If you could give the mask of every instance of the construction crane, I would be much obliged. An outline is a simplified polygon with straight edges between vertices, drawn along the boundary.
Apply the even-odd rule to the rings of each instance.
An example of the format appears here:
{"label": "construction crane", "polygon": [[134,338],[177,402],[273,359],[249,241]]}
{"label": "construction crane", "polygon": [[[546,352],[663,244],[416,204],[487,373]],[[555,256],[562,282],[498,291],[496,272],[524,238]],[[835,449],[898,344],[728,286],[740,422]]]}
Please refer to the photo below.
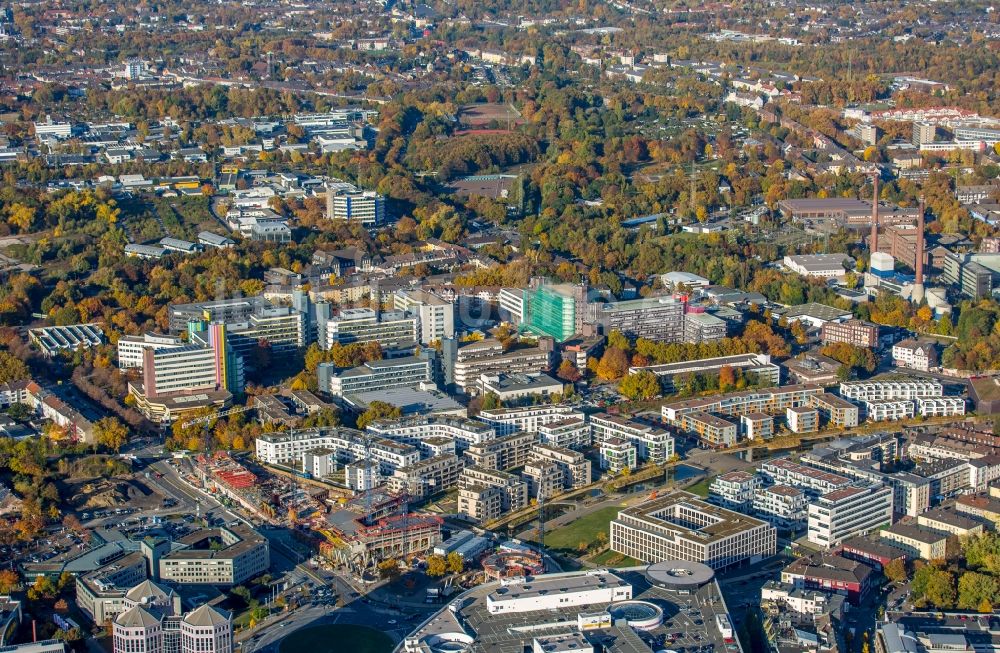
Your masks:
{"label": "construction crane", "polygon": [[201,423],[208,423],[214,420],[231,415],[245,412],[253,409],[256,407],[247,405],[249,406],[240,406],[223,411],[207,416],[195,418],[183,423],[181,427],[186,428]]}

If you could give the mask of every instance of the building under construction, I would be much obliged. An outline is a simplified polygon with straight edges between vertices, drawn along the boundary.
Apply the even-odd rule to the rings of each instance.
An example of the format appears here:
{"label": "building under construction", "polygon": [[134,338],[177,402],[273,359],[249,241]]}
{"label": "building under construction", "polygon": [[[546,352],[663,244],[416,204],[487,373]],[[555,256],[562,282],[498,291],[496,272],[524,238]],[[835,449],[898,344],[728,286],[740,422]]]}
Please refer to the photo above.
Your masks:
{"label": "building under construction", "polygon": [[357,571],[371,568],[379,562],[387,559],[423,554],[442,541],[443,520],[437,516],[409,513],[406,497],[370,493],[357,498],[326,516],[326,523],[319,530],[326,540],[320,544],[320,553],[331,560],[351,567]]}

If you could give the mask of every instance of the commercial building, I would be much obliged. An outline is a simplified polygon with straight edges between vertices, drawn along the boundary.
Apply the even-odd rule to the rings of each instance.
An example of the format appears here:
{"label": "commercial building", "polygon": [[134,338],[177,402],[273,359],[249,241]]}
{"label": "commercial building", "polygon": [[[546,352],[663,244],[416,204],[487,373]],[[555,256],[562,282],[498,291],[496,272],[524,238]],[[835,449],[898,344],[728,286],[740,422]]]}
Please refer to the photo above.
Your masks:
{"label": "commercial building", "polygon": [[893,491],[890,487],[879,484],[867,486],[853,486],[832,491],[827,493],[810,503],[808,513],[808,540],[812,543],[825,548],[835,547],[845,540],[858,535],[865,535],[883,525],[892,523],[893,505]]}
{"label": "commercial building", "polygon": [[512,579],[487,596],[486,606],[490,615],[494,615],[573,608],[579,606],[613,603],[632,599],[632,586],[614,574],[606,571],[595,570],[579,576],[549,578],[544,575],[528,581]]}
{"label": "commercial building", "polygon": [[713,480],[709,487],[708,500],[712,503],[730,510],[746,514],[750,512],[754,497],[763,487],[763,480],[760,476],[744,471],[733,471],[719,475]]}
{"label": "commercial building", "polygon": [[861,562],[840,556],[822,553],[799,557],[781,571],[781,581],[801,589],[818,590],[845,595],[853,604],[859,604],[876,585],[876,576],[871,568]]}
{"label": "commercial building", "polygon": [[319,303],[317,307],[317,330],[320,347],[329,350],[336,344],[345,345],[355,343],[377,342],[384,350],[402,350],[414,347],[417,343],[420,336],[420,320],[416,315],[397,311],[378,312],[367,308],[350,308],[342,309],[335,315],[329,315],[329,304]]}
{"label": "commercial building", "polygon": [[821,328],[821,340],[825,343],[845,343],[860,347],[872,348],[878,346],[879,334],[879,329],[878,325],[860,320],[853,319],[842,322],[826,322]]}
{"label": "commercial building", "polygon": [[675,449],[675,441],[673,436],[667,431],[659,427],[630,419],[604,413],[599,413],[590,416],[589,421],[593,441],[599,443],[609,439],[616,438],[630,442],[635,446],[637,455],[641,461],[647,461],[657,464],[663,464],[673,457]]}
{"label": "commercial building", "polygon": [[717,569],[743,563],[755,563],[774,554],[776,547],[776,532],[772,526],[763,521],[710,504],[689,493],[677,491],[640,505],[621,510],[610,526],[610,549],[640,561],[657,562],[668,560],[684,560],[702,563]]}
{"label": "commercial building", "polygon": [[799,275],[820,278],[834,278],[843,276],[846,272],[845,262],[850,261],[853,265],[853,260],[845,254],[813,254],[811,255],[789,255],[784,257],[783,264],[787,269]]}
{"label": "commercial building", "polygon": [[[177,540],[183,547],[164,554],[159,558],[159,576],[163,581],[184,584],[238,585],[267,571],[270,565],[268,540],[250,528],[238,525],[199,529]],[[220,546],[210,547],[213,542]]]}
{"label": "commercial building", "polygon": [[393,297],[393,305],[396,310],[416,315],[419,320],[419,340],[421,344],[428,345],[436,341],[440,341],[446,338],[453,338],[455,333],[454,304],[432,293],[421,290],[397,290]]}
{"label": "commercial building", "polygon": [[972,254],[949,253],[945,256],[941,277],[943,281],[957,288],[962,295],[975,299],[992,295],[994,272],[989,268],[975,261]]}
{"label": "commercial building", "polygon": [[67,352],[72,353],[81,349],[87,349],[103,344],[105,340],[104,332],[99,325],[92,323],[62,326],[44,327],[28,330],[28,336],[31,343],[37,346],[43,356],[52,357],[61,352]]}
{"label": "commercial building", "polygon": [[422,351],[420,355],[389,359],[370,361],[356,368],[340,369],[331,363],[322,363],[317,366],[318,388],[332,395],[341,397],[347,395],[385,390],[390,388],[413,387],[425,383],[432,383],[434,379],[431,352]]}
{"label": "commercial building", "polygon": [[524,480],[510,473],[467,465],[460,473],[457,483],[459,489],[458,512],[484,523],[498,518],[505,513],[522,509],[528,504],[528,485]]}
{"label": "commercial building", "polygon": [[777,528],[794,532],[805,528],[808,516],[808,498],[803,490],[787,485],[774,485],[755,492],[752,498],[752,509],[755,516],[768,522]]}
{"label": "commercial building", "polygon": [[183,614],[158,596],[154,595],[144,597],[131,608],[116,618],[112,627],[112,646],[115,653],[233,653],[233,633],[231,615],[213,606],[205,604],[190,612]]}
{"label": "commercial building", "polygon": [[936,508],[917,516],[917,525],[940,532],[959,537],[968,537],[982,534],[986,531],[984,522],[970,517],[952,509]]}

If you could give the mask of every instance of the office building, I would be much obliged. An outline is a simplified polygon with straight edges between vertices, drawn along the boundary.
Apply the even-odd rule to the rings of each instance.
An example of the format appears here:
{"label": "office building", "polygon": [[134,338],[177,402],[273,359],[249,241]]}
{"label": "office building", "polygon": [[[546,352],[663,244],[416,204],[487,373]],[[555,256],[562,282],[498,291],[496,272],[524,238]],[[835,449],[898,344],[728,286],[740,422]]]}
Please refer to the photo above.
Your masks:
{"label": "office building", "polygon": [[419,317],[399,311],[378,312],[367,308],[354,308],[342,309],[335,315],[328,315],[329,304],[317,304],[317,327],[320,346],[324,349],[330,349],[336,344],[345,345],[355,343],[377,342],[384,350],[397,350],[412,349],[417,343],[420,336]]}
{"label": "office building", "polygon": [[562,342],[581,332],[586,314],[587,290],[586,285],[551,284],[541,280],[533,280],[533,287],[526,292],[525,305],[526,311],[523,318],[523,325],[531,332],[537,335],[551,337],[557,342]]}
{"label": "office building", "polygon": [[910,523],[898,522],[879,532],[881,539],[905,552],[914,558],[925,560],[943,560],[947,558],[948,543],[952,536],[948,533]]}
{"label": "office building", "polygon": [[578,606],[589,606],[630,600],[632,596],[632,586],[614,574],[606,571],[594,570],[578,576],[566,577],[541,575],[532,579],[529,584],[525,581],[508,583],[487,596],[487,612],[491,615],[571,609]]}
{"label": "office building", "polygon": [[809,255],[786,255],[782,262],[785,268],[795,273],[803,276],[821,278],[836,278],[841,277],[846,273],[845,262],[849,261],[853,263],[852,259],[845,254],[813,254]]}
{"label": "office building", "polygon": [[176,540],[183,547],[164,554],[159,558],[159,574],[162,581],[185,584],[238,585],[267,571],[270,565],[268,540],[249,527],[239,525],[199,529]]}
{"label": "office building", "polygon": [[454,304],[432,293],[421,290],[397,290],[393,298],[393,305],[396,310],[416,315],[419,319],[419,340],[421,344],[426,345],[448,338],[453,338],[455,333],[454,324]]}
{"label": "office building", "polygon": [[327,188],[327,217],[331,220],[351,222],[357,222],[367,229],[376,228],[386,223],[386,198],[372,191],[363,191],[353,188],[341,189]]}
{"label": "office building", "polygon": [[119,369],[142,368],[145,349],[164,349],[184,347],[186,344],[180,337],[148,333],[141,336],[120,336],[117,343],[117,353],[118,365]]}
{"label": "office building", "polygon": [[307,347],[316,335],[311,328],[308,316],[310,310],[308,295],[297,290],[293,297],[293,306],[278,306],[263,297],[248,297],[223,300],[171,305],[168,313],[170,332],[177,334],[189,329],[189,325],[204,322],[225,324],[227,336],[233,348],[242,355],[246,356],[264,343],[276,354],[292,352]]}
{"label": "office building", "polygon": [[827,493],[810,503],[808,511],[808,540],[815,545],[826,548],[831,548],[854,536],[868,534],[883,525],[892,523],[893,505],[893,489],[884,485],[876,484],[867,486],[854,486],[838,489]]}
{"label": "office building", "polygon": [[699,343],[715,341],[726,337],[728,329],[726,320],[704,312],[696,311],[691,311],[685,314],[684,327],[684,342],[693,343]]}
{"label": "office building", "polygon": [[955,287],[962,295],[975,299],[992,295],[994,272],[989,268],[975,261],[972,254],[949,253],[945,256],[941,280]]}
{"label": "office building", "polygon": [[936,137],[936,126],[934,123],[922,122],[912,122],[912,134],[911,143],[919,149],[926,144],[933,143]]}
{"label": "office building", "polygon": [[669,432],[659,427],[617,416],[604,413],[590,415],[589,421],[593,441],[599,443],[609,439],[620,439],[632,443],[640,460],[644,462],[648,461],[654,464],[663,464],[673,457],[675,450],[675,439]]}
{"label": "office building", "polygon": [[116,618],[113,624],[112,646],[115,653],[233,653],[233,633],[231,615],[213,606],[206,604],[184,615],[160,604],[158,597],[144,597],[143,601]]}
{"label": "office building", "polygon": [[505,352],[501,342],[491,339],[469,343],[451,352],[447,346],[442,354],[442,365],[446,382],[450,377],[457,388],[467,394],[477,394],[480,377],[488,375],[545,372],[550,370],[553,359],[554,341],[550,338],[541,337],[537,346],[516,348]]}
{"label": "office building", "polygon": [[821,328],[821,340],[825,343],[845,343],[860,347],[872,348],[878,346],[879,330],[877,325],[857,319],[853,319],[842,322],[825,322]]}
{"label": "office building", "polygon": [[420,355],[389,359],[370,361],[355,368],[341,369],[330,363],[322,363],[317,366],[318,385],[319,389],[337,397],[396,388],[413,387],[425,383],[433,383],[434,373],[431,356],[434,351],[422,351]]}
{"label": "office building", "polygon": [[860,561],[836,555],[819,553],[798,558],[785,567],[781,573],[781,581],[798,589],[817,590],[844,595],[852,604],[859,605],[876,584],[877,578],[872,568]]}
{"label": "office building", "polygon": [[608,334],[617,330],[630,339],[643,338],[656,341],[673,342],[680,342],[684,340],[684,333],[686,302],[674,297],[654,297],[618,302],[594,302],[587,305],[588,321],[600,325],[603,333]]}
{"label": "office building", "polygon": [[687,492],[675,491],[643,504],[621,510],[610,526],[610,549],[643,562],[658,562],[668,560],[684,560],[702,563],[717,569],[743,563],[756,563],[774,554],[776,549],[776,533],[774,527],[763,521],[710,504]]}

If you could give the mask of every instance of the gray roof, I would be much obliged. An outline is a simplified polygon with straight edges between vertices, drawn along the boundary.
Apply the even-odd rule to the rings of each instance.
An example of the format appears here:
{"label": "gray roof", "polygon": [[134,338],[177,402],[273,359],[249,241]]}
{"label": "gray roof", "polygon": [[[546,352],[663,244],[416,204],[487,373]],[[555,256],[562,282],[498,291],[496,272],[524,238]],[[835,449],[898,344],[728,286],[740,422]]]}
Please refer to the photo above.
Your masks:
{"label": "gray roof", "polygon": [[118,616],[115,622],[120,626],[129,628],[148,627],[160,624],[160,618],[144,608],[140,606],[136,606]]}
{"label": "gray roof", "polygon": [[190,625],[195,626],[212,626],[224,624],[230,621],[230,616],[221,610],[212,606],[205,604],[185,615],[184,621]]}

